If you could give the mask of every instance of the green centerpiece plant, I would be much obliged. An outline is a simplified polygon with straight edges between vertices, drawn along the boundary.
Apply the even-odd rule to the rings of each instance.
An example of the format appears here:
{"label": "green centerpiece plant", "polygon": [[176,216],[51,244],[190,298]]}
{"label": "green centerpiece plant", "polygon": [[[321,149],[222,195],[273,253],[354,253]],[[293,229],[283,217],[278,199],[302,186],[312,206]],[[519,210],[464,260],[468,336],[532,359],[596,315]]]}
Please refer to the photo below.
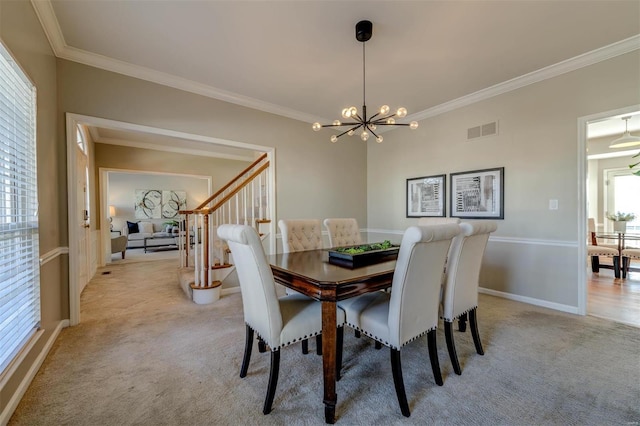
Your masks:
{"label": "green centerpiece plant", "polygon": [[359,254],[371,251],[378,250],[382,250],[389,249],[394,247],[390,240],[386,240],[381,243],[366,244],[350,247],[339,247],[334,250],[340,253],[351,254]]}
{"label": "green centerpiece plant", "polygon": [[614,222],[614,231],[620,233],[626,233],[626,226],[627,222],[632,221],[637,217],[634,213],[626,213],[618,211],[614,214],[607,213],[606,218]]}

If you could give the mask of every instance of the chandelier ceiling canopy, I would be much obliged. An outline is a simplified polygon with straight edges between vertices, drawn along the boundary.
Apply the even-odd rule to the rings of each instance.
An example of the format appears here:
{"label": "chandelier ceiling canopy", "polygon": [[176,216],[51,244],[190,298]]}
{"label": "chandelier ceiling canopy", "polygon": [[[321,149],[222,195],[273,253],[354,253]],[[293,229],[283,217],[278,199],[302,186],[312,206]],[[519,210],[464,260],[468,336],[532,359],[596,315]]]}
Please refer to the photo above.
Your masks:
{"label": "chandelier ceiling canopy", "polygon": [[357,23],[355,29],[356,39],[363,44],[363,99],[361,112],[354,106],[347,107],[342,110],[342,117],[349,121],[343,122],[336,120],[331,124],[322,124],[318,122],[313,123],[312,128],[315,132],[327,127],[336,127],[341,133],[332,135],[330,139],[334,144],[344,134],[351,136],[361,128],[360,138],[366,142],[372,134],[378,143],[383,142],[383,137],[375,132],[378,126],[407,126],[414,131],[418,126],[417,120],[410,123],[396,123],[395,118],[406,118],[407,112],[405,107],[400,107],[394,112],[391,111],[388,105],[383,105],[376,113],[369,117],[367,116],[366,97],[366,80],[365,43],[372,37],[373,27],[372,21],[364,20]]}

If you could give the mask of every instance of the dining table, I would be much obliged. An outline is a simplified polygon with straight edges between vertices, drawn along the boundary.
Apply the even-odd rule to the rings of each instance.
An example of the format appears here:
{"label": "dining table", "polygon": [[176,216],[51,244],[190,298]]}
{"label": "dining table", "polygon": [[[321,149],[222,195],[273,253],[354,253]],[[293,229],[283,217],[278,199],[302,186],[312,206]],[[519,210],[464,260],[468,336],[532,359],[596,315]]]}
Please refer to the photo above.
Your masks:
{"label": "dining table", "polygon": [[[627,246],[626,242],[633,241],[640,241],[640,233],[617,232],[612,233],[601,233],[594,236],[598,239],[604,239],[615,240],[617,241],[617,245],[619,260],[619,264],[622,269],[623,262],[622,252]],[[638,270],[637,268],[629,267],[629,270]],[[626,272],[627,271],[623,271],[623,279]]]}
{"label": "dining table", "polygon": [[396,262],[395,260],[387,260],[354,268],[330,262],[328,249],[322,249],[267,255],[275,281],[289,288],[306,295],[321,302],[322,322],[322,351],[324,390],[323,401],[325,410],[325,422],[332,424],[337,420],[335,415],[337,402],[336,383],[338,379],[337,364],[337,332],[336,328],[337,302],[366,293],[385,289],[391,286]]}

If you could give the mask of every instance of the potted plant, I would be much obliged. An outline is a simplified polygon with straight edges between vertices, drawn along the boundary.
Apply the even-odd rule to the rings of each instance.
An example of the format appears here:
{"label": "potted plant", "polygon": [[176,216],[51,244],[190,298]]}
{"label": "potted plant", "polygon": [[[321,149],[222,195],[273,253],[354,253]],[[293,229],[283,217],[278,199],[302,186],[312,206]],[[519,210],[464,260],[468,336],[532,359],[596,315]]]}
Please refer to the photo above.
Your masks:
{"label": "potted plant", "polygon": [[633,221],[636,217],[634,213],[630,213],[616,212],[615,214],[611,214],[607,213],[606,217],[610,220],[614,222],[614,232],[621,233],[626,233],[626,225],[628,221]]}

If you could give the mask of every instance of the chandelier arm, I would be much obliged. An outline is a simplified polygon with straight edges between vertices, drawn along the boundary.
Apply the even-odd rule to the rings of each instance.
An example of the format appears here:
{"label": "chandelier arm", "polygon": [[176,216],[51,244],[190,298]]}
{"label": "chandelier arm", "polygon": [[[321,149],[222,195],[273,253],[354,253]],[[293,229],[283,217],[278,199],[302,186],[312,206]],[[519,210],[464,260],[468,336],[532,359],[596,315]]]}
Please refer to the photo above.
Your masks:
{"label": "chandelier arm", "polygon": [[384,123],[376,123],[376,125],[389,126],[409,126],[412,124],[408,123],[396,123],[390,124],[386,123],[382,122]]}
{"label": "chandelier arm", "polygon": [[[396,116],[395,112],[394,114],[390,114],[390,115],[378,118],[374,121],[371,122],[377,125],[384,123],[387,119],[392,118]],[[377,113],[376,115],[378,115]]]}
{"label": "chandelier arm", "polygon": [[376,139],[379,138],[379,134],[378,136],[369,126],[366,126],[366,127],[372,134]]}
{"label": "chandelier arm", "polygon": [[329,127],[338,127],[355,125],[359,125],[362,123],[356,122],[348,122],[346,123],[342,123],[338,125],[336,124],[329,124],[321,125],[322,128]]}
{"label": "chandelier arm", "polygon": [[338,138],[344,135],[353,130],[354,131],[358,129],[358,128],[362,126],[362,124],[358,124],[358,125],[352,128],[347,130],[336,136]]}

